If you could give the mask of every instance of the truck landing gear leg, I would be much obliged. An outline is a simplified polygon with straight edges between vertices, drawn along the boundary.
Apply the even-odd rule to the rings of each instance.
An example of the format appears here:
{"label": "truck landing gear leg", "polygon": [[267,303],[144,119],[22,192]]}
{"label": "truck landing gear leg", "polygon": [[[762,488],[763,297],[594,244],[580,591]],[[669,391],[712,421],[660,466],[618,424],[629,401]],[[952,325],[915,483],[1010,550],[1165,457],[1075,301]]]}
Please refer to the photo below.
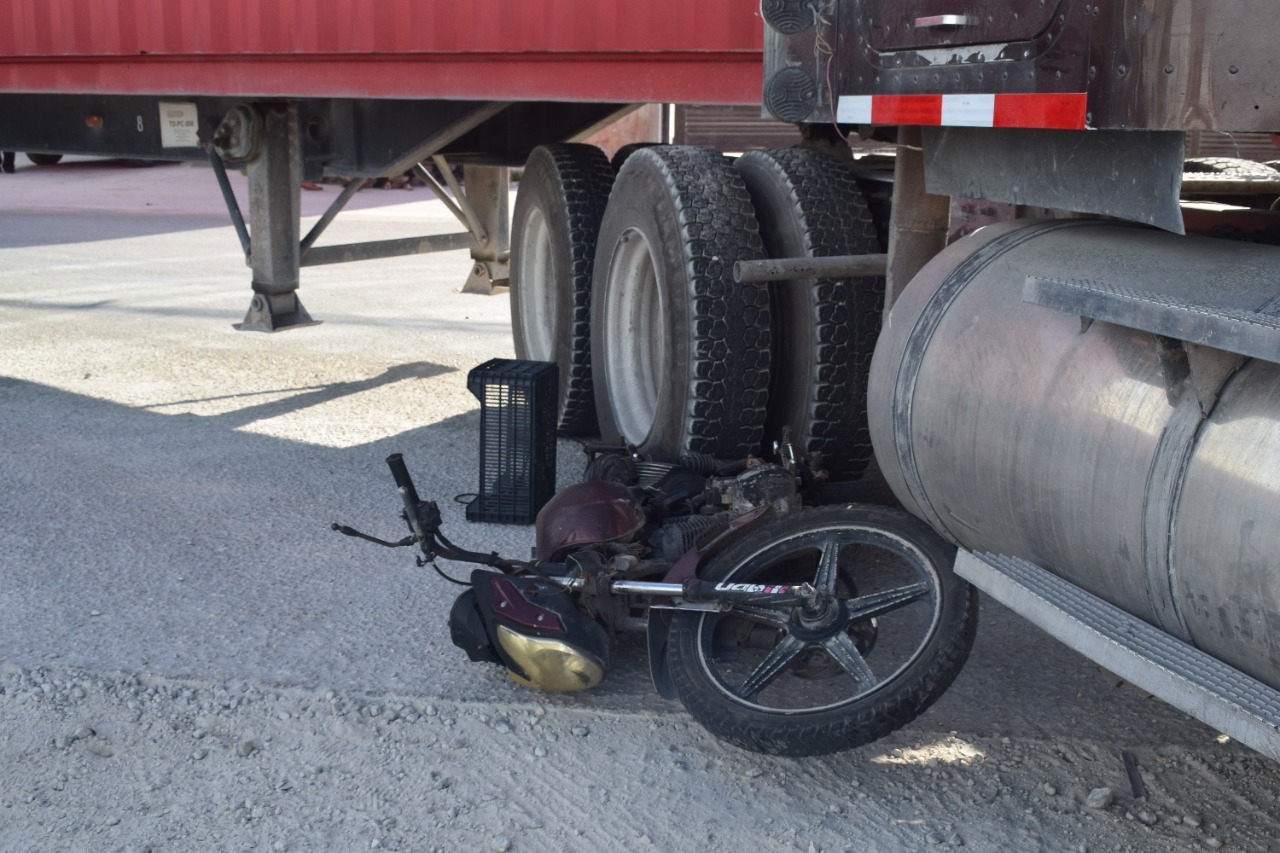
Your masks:
{"label": "truck landing gear leg", "polygon": [[471,252],[473,260],[472,271],[462,289],[465,293],[493,294],[496,287],[507,287],[509,282],[510,230],[509,203],[509,168],[502,167],[464,166],[464,184],[468,201],[480,226],[476,231],[476,242]]}
{"label": "truck landing gear leg", "polygon": [[297,105],[260,105],[261,127],[261,145],[256,155],[246,163],[249,183],[250,226],[252,240],[249,261],[252,270],[254,297],[243,322],[234,325],[238,330],[267,332],[316,324],[298,299],[300,259],[300,183],[302,175]]}

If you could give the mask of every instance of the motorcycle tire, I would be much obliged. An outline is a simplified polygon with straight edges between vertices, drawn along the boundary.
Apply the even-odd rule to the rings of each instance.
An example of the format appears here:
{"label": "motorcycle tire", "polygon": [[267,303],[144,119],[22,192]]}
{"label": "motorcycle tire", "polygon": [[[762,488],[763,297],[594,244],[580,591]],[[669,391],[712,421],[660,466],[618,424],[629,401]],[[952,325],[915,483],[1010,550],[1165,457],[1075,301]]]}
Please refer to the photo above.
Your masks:
{"label": "motorcycle tire", "polygon": [[676,611],[668,640],[669,668],[678,696],[692,717],[717,737],[748,750],[787,757],[826,754],[865,745],[907,724],[931,705],[951,683],[967,658],[977,627],[977,591],[951,571],[955,550],[922,522],[898,510],[868,506],[828,506],[791,515],[758,528],[713,558],[702,573],[704,580],[754,584],[813,584],[836,601],[822,612],[803,613],[802,608],[734,607],[726,612]]}

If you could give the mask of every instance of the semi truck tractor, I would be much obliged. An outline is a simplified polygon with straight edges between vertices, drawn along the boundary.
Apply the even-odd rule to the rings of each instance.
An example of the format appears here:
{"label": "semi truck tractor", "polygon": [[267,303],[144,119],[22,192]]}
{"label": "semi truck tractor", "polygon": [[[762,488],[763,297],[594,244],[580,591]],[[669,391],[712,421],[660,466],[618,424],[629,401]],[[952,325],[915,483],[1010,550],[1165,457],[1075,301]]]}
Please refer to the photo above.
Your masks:
{"label": "semi truck tractor", "polygon": [[[1274,757],[1280,716],[1280,561],[1280,450],[1280,251],[1276,247],[1277,174],[1265,165],[1212,158],[1185,162],[1188,133],[1255,140],[1280,130],[1280,62],[1273,47],[1280,24],[1268,2],[1105,0],[859,0],[766,2],[767,45],[764,104],[777,117],[894,142],[898,153],[888,234],[886,298],[867,386],[869,430],[878,469],[903,505],[960,548],[956,572],[1112,671]],[[999,204],[1013,216],[948,244],[948,218],[957,197]]]}
{"label": "semi truck tractor", "polygon": [[[894,500],[958,549],[954,572],[1111,671],[1273,757],[1280,758],[1280,176],[1258,156],[1280,130],[1280,22],[1269,0],[786,0],[627,4],[390,2],[376,7],[237,0],[220,4],[0,0],[0,148],[46,154],[77,152],[209,161],[216,177],[235,167],[249,175],[249,218],[223,182],[252,273],[253,300],[243,328],[271,330],[312,322],[297,296],[301,266],[450,248],[470,248],[479,282],[509,280],[516,355],[559,365],[556,428],[655,460],[803,457],[818,485],[883,485]],[[352,190],[304,237],[298,223],[298,181],[328,175],[372,177],[422,173],[467,227],[463,234],[348,246],[315,245]],[[638,103],[752,104],[798,130],[799,145],[725,153],[677,145],[631,145],[612,158],[580,140]],[[1201,140],[1254,157],[1187,158]],[[524,168],[509,212],[507,167]]]}

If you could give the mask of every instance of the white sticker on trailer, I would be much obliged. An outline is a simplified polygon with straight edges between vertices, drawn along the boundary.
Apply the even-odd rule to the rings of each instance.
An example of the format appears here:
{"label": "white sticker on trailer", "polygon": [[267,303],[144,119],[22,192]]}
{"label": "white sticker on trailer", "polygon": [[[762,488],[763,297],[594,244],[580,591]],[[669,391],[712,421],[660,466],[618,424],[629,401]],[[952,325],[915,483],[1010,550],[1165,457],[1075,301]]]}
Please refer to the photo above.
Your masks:
{"label": "white sticker on trailer", "polygon": [[843,124],[870,124],[872,120],[872,96],[841,96],[838,101],[837,108],[837,122]]}
{"label": "white sticker on trailer", "polygon": [[185,148],[198,147],[198,111],[195,103],[159,102],[159,113],[162,148]]}
{"label": "white sticker on trailer", "polygon": [[992,127],[994,122],[995,94],[967,94],[965,95],[944,95],[942,99],[942,109],[941,122],[943,126]]}

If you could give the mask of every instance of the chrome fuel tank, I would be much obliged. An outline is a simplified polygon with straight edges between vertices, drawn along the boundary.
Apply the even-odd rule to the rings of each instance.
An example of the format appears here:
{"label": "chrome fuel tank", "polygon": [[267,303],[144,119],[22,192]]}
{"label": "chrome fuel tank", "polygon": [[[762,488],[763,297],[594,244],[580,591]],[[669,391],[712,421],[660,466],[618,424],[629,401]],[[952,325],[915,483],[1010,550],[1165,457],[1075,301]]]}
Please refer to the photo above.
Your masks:
{"label": "chrome fuel tank", "polygon": [[1235,276],[1280,287],[1280,249],[1181,236],[1115,223],[1063,220],[996,225],[950,247],[927,265],[902,294],[885,323],[873,360],[868,409],[876,457],[891,487],[908,508],[965,549],[1017,556],[1035,563],[1280,689],[1280,364],[1191,347],[1167,337],[1024,302],[1033,280],[1111,282],[1129,298],[1157,290],[1159,283],[1174,280],[1209,289],[1228,287]]}

